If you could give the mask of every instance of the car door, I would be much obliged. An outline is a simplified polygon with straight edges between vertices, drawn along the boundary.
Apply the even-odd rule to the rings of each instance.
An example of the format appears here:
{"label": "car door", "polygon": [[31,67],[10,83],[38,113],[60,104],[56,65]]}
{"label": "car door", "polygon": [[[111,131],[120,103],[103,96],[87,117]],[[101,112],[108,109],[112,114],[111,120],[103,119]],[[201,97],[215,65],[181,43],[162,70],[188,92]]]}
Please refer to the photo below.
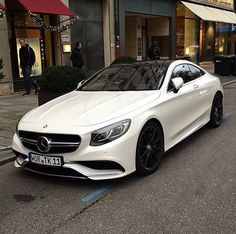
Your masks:
{"label": "car door", "polygon": [[[169,85],[166,91],[165,98],[165,104],[168,109],[165,113],[166,115],[164,120],[167,127],[166,132],[167,142],[175,141],[180,138],[184,137],[190,130],[194,128],[198,119],[197,114],[199,106],[199,86],[195,84],[194,80],[193,75],[188,65],[189,64],[182,64],[176,66],[173,70],[170,78]],[[180,77],[184,80],[184,84],[182,88],[176,93],[172,85],[171,80],[176,77]]]}
{"label": "car door", "polygon": [[208,78],[207,80],[207,75],[204,71],[197,67],[193,65],[190,64],[188,65],[193,75],[194,85],[197,89],[199,93],[197,101],[198,101],[197,105],[198,107],[196,111],[197,118],[203,117],[208,113],[210,106],[211,108],[212,102],[210,93],[211,81],[210,83]]}

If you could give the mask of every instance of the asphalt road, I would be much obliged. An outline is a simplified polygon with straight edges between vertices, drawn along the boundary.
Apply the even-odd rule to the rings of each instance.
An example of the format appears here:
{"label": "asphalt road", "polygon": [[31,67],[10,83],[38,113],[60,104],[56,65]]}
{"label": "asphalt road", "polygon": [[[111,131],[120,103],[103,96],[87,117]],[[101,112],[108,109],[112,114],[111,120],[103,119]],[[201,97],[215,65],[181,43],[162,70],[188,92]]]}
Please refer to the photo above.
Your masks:
{"label": "asphalt road", "polygon": [[236,233],[236,107],[236,83],[225,87],[225,118],[221,127],[217,129],[204,128],[199,131],[166,153],[158,170],[155,174],[145,177],[140,177],[133,175],[118,180],[97,182],[84,180],[73,180],[41,176],[14,168],[12,161],[0,167],[0,233],[106,233],[232,233]]}

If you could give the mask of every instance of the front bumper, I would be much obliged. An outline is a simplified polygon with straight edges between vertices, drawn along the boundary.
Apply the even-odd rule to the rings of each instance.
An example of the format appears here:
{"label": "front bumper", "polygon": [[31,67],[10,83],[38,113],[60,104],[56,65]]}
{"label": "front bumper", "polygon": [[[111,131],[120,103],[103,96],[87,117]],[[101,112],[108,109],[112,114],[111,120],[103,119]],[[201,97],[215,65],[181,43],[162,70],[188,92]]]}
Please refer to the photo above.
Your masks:
{"label": "front bumper", "polygon": [[[31,151],[23,146],[18,136],[15,134],[13,138],[13,142],[12,147],[13,151],[16,155],[15,166],[28,170],[42,174],[47,175],[63,177],[77,178],[97,180],[113,179],[122,177],[127,175],[135,171],[136,138],[127,134],[123,136],[115,141],[101,146],[90,146],[88,142],[82,142],[79,148],[75,151],[71,153],[57,154],[53,155],[56,156],[62,156],[64,163],[62,167],[44,166],[45,165],[35,164],[30,162],[28,156]],[[42,154],[45,156],[52,156],[52,154]]]}

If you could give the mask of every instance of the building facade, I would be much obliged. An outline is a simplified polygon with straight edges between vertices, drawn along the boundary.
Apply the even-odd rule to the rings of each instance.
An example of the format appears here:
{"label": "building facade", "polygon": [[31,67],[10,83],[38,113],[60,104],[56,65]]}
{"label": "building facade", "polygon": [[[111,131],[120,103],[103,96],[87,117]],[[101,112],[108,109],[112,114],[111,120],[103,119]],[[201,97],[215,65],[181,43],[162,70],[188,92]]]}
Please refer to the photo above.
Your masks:
{"label": "building facade", "polygon": [[133,0],[115,0],[116,12],[116,37],[117,55],[126,55],[137,59],[138,61],[147,59],[147,54],[148,48],[150,48],[152,44],[159,44],[161,58],[175,58],[175,44],[176,40],[175,36],[176,14],[176,0],[141,0],[137,1]]}
{"label": "building facade", "polygon": [[[107,0],[50,0],[50,4],[43,0],[36,1],[24,0],[0,0],[0,11],[3,12],[6,8],[5,15],[0,22],[0,57],[3,58],[4,64],[3,72],[5,75],[4,79],[0,81],[0,95],[5,95],[24,89],[24,85],[22,73],[19,67],[19,39],[25,38],[26,42],[34,49],[36,56],[36,62],[32,69],[32,76],[38,78],[44,69],[50,66],[59,65],[71,65],[70,55],[76,41],[82,41],[83,45],[83,55],[87,72],[91,74],[108,65],[114,60],[115,56],[114,7],[113,1]],[[71,28],[70,21],[75,15],[79,15],[79,20]],[[57,27],[63,27],[67,26],[69,27],[62,31]],[[35,14],[35,18],[31,13]]]}
{"label": "building facade", "polygon": [[[64,64],[67,56],[63,51],[63,45],[61,41],[61,34],[57,32],[59,29],[59,22],[65,19],[65,17],[59,16],[63,14],[67,15],[66,18],[75,16],[74,13],[61,2],[53,0],[51,6],[47,8],[42,4],[46,2],[41,0],[42,7],[38,4],[34,5],[33,1],[21,0],[1,0],[1,3],[6,10],[6,15],[0,23],[0,57],[2,57],[4,62],[4,69],[3,71],[6,76],[0,84],[0,94],[7,94],[24,89],[24,85],[22,72],[19,66],[20,63],[19,58],[19,39],[24,38],[26,42],[32,47],[35,52],[36,58],[36,62],[32,69],[32,76],[36,77],[40,76],[42,72],[46,67],[58,64]],[[64,31],[68,31],[69,35],[69,29]]]}
{"label": "building facade", "polygon": [[213,61],[216,55],[226,55],[235,53],[235,41],[233,35],[234,24],[236,24],[236,15],[234,11],[234,0],[201,0],[199,1],[179,1],[177,4],[176,43],[176,57],[189,57],[193,62],[197,63],[207,61]]}
{"label": "building facade", "polygon": [[109,65],[115,58],[115,50],[114,15],[114,1],[108,0],[70,0],[69,3],[70,9],[72,9],[80,18],[79,22],[76,26],[71,28],[72,48],[76,41],[81,41],[83,45],[83,54],[88,74],[92,74],[105,66]]}

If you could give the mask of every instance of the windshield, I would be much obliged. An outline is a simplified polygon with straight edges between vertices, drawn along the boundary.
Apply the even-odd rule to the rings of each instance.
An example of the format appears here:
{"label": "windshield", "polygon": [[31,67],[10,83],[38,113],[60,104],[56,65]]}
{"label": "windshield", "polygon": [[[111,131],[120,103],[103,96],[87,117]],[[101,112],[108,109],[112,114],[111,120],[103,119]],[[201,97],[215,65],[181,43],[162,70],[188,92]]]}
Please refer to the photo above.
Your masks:
{"label": "windshield", "polygon": [[165,68],[151,64],[139,65],[130,65],[112,66],[107,68],[96,74],[90,79],[87,81],[80,87],[76,90],[85,91],[135,91],[150,90],[154,90],[159,89],[165,74]]}

